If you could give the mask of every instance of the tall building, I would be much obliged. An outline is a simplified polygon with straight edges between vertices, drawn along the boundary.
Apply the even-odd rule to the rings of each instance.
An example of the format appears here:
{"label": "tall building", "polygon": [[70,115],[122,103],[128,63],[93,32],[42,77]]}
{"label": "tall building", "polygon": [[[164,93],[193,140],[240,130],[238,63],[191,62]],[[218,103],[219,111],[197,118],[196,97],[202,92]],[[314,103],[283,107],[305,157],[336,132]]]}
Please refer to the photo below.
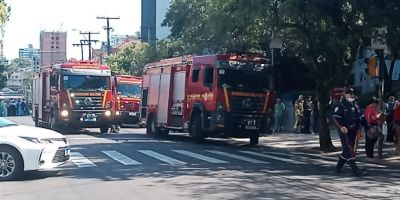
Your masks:
{"label": "tall building", "polygon": [[67,33],[65,32],[49,32],[41,31],[40,36],[40,66],[48,66],[52,64],[65,62],[67,59],[66,45]]}
{"label": "tall building", "polygon": [[29,43],[28,48],[20,48],[19,51],[19,58],[22,59],[26,59],[30,60],[32,65],[32,69],[36,70],[38,68],[40,60],[39,49],[33,48],[33,45]]}
{"label": "tall building", "polygon": [[160,26],[165,19],[165,15],[170,5],[171,0],[142,0],[141,9],[141,38],[143,42],[147,42],[151,43],[156,41],[162,39],[166,38],[170,33],[169,28]]}

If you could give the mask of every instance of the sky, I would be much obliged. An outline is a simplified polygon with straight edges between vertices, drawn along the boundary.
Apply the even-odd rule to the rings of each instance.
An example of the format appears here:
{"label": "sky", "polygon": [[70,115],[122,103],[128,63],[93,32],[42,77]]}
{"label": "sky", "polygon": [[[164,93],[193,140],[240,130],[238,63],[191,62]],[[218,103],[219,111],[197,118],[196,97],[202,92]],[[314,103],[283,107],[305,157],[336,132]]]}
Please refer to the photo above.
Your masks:
{"label": "sky", "polygon": [[[107,41],[106,31],[102,29],[106,24],[106,20],[102,19],[96,19],[96,17],[120,17],[120,20],[110,20],[110,25],[115,30],[110,34],[132,35],[140,31],[141,15],[141,0],[6,0],[7,4],[11,7],[11,13],[10,20],[6,23],[4,39],[4,56],[8,59],[18,58],[18,50],[21,48],[27,48],[30,43],[35,48],[40,49],[40,31],[67,31],[67,58],[81,58],[81,52],[80,47],[73,47],[72,43],[78,43],[82,39],[87,39],[87,35],[80,35],[79,32],[100,32],[100,34],[91,36],[93,40]],[[100,42],[92,46],[99,49]],[[88,52],[86,45],[84,51]]]}

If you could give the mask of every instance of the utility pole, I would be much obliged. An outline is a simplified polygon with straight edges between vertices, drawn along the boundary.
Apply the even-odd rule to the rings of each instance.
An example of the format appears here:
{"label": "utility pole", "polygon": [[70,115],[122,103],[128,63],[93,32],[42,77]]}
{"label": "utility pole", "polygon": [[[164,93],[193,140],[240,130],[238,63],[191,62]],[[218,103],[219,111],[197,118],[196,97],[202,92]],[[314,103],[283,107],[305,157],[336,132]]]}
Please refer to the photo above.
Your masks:
{"label": "utility pole", "polygon": [[107,55],[109,56],[111,53],[110,36],[110,30],[112,30],[112,27],[110,27],[110,22],[108,21],[116,19],[120,19],[120,17],[97,17],[97,19],[106,19],[106,26],[102,28],[107,31]]}
{"label": "utility pole", "polygon": [[99,34],[99,32],[92,32],[88,31],[90,32],[80,32],[80,34],[87,35],[88,35],[88,40],[81,40],[81,44],[83,42],[89,46],[89,53],[88,60],[90,61],[92,58],[92,48],[91,46],[92,42],[96,42],[95,43],[99,41],[100,40],[93,40],[91,39],[91,35],[95,34]]}
{"label": "utility pole", "polygon": [[79,44],[73,44],[73,46],[80,46],[81,48],[81,60],[84,60],[84,56],[83,47],[84,46],[89,44],[84,44],[82,40],[81,39]]}

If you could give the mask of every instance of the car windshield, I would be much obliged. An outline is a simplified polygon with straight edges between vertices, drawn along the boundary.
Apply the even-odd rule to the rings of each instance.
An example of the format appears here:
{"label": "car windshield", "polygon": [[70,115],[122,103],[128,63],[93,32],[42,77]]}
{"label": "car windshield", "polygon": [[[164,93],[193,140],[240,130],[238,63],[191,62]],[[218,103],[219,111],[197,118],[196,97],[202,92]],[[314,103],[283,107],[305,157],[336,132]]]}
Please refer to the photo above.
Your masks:
{"label": "car windshield", "polygon": [[73,91],[78,91],[76,90],[83,91],[101,91],[108,90],[110,82],[109,77],[105,76],[94,76],[74,75],[63,76],[64,86],[65,89],[69,89]]}
{"label": "car windshield", "polygon": [[118,84],[117,89],[118,96],[119,95],[124,95],[130,97],[140,97],[141,93],[141,89],[140,85],[136,84]]}
{"label": "car windshield", "polygon": [[13,122],[10,121],[4,118],[0,118],[0,128],[4,127],[15,126],[19,126]]}

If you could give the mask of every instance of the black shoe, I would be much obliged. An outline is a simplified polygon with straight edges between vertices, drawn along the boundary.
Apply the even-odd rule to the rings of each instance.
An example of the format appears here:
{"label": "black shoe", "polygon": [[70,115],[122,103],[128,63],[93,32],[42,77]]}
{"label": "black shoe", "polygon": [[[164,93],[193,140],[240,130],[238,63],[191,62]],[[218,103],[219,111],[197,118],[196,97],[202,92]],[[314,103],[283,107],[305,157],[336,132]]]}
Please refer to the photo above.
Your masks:
{"label": "black shoe", "polygon": [[342,169],[344,165],[346,162],[346,160],[340,157],[339,158],[338,162],[336,166],[336,171],[338,174],[342,173]]}
{"label": "black shoe", "polygon": [[356,160],[353,160],[349,161],[349,162],[353,175],[358,177],[362,175],[363,174],[359,172],[361,171],[359,170],[355,161]]}

